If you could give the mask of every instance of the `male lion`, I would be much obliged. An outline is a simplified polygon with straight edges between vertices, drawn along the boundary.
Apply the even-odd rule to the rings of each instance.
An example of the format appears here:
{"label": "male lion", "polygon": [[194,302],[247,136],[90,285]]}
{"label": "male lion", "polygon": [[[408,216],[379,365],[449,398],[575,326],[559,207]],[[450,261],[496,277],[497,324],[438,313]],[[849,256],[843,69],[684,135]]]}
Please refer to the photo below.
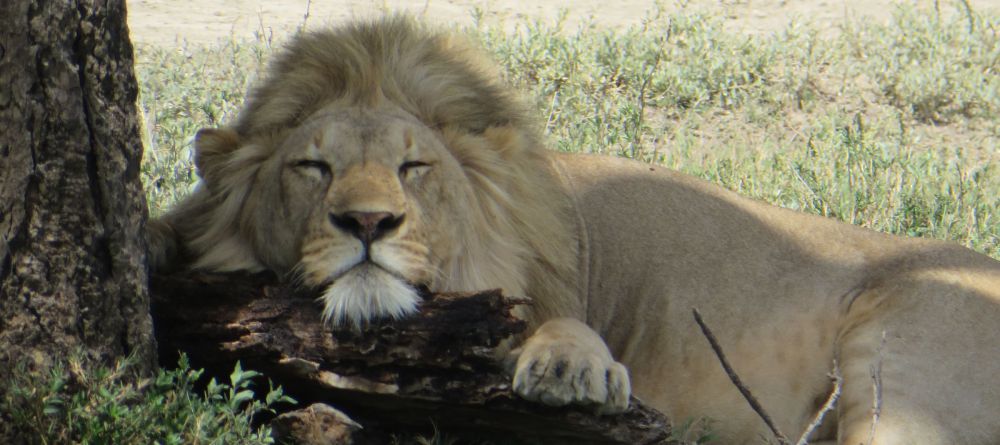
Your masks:
{"label": "male lion", "polygon": [[415,285],[442,292],[502,288],[509,295],[529,295],[535,303],[523,313],[534,330],[511,354],[514,390],[525,398],[552,405],[589,404],[605,414],[624,411],[631,392],[675,419],[710,417],[720,443],[757,443],[770,432],[732,386],[690,314],[699,307],[743,380],[754,391],[781,431],[802,432],[832,388],[828,375],[836,358],[844,379],[836,417],[817,439],[852,445],[868,442],[872,429],[872,367],[881,362],[881,406],[872,444],[1000,444],[1000,262],[949,243],[896,237],[746,199],[714,185],[658,167],[610,157],[560,154],[545,150],[531,116],[476,51],[445,34],[424,29],[405,18],[396,17],[298,36],[279,54],[231,128],[202,130],[196,140],[196,164],[203,183],[192,195],[151,226],[154,265],[188,261],[190,267],[218,271],[270,269],[322,288],[323,315],[330,323],[361,325],[372,319],[403,317],[418,307]]}

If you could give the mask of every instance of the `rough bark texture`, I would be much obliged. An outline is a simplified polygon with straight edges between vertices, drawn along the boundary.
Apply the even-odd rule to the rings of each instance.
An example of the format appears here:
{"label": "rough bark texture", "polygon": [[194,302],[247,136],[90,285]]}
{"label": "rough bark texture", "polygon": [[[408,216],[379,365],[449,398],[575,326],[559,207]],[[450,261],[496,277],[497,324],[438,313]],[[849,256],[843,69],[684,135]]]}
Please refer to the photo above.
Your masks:
{"label": "rough bark texture", "polygon": [[306,438],[353,434],[353,443],[377,443],[385,438],[365,436],[373,431],[414,428],[427,429],[432,423],[442,431],[497,434],[538,439],[545,443],[569,442],[646,444],[667,442],[669,427],[665,417],[634,400],[631,409],[621,416],[597,416],[583,408],[550,408],[521,400],[511,393],[510,379],[496,358],[504,340],[525,330],[525,323],[509,314],[513,306],[525,302],[505,299],[498,291],[469,294],[428,294],[418,315],[404,320],[371,326],[361,333],[345,330],[332,330],[322,324],[314,292],[287,287],[266,276],[188,274],[152,277],[153,313],[162,357],[169,361],[178,350],[185,351],[196,366],[204,366],[221,373],[232,369],[235,360],[241,360],[244,367],[259,370],[284,387],[305,406],[317,402],[337,407],[365,427],[358,432],[327,410],[313,407],[285,416],[278,430],[301,432],[300,443],[324,443]]}
{"label": "rough bark texture", "polygon": [[40,369],[70,352],[83,350],[92,358],[104,360],[130,353],[138,354],[142,366],[152,366],[154,351],[146,281],[143,224],[147,212],[139,174],[142,149],[136,109],[137,86],[133,71],[133,54],[126,24],[123,0],[93,0],[63,1],[5,0],[0,1],[0,379],[6,380],[16,362],[26,361],[30,369]]}

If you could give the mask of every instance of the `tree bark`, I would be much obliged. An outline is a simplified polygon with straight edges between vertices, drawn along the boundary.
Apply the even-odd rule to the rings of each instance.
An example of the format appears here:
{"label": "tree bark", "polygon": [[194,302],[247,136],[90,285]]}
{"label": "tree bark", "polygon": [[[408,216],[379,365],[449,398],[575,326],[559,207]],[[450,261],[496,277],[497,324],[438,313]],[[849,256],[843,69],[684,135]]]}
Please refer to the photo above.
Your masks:
{"label": "tree bark", "polygon": [[[68,354],[81,350],[89,358],[105,361],[127,354],[137,354],[140,366],[150,370],[155,361],[149,312],[143,227],[147,210],[139,174],[142,150],[136,103],[138,89],[133,70],[133,51],[125,21],[126,14],[123,0],[4,0],[0,2],[0,256],[0,379],[6,382],[17,362],[26,362],[29,370],[40,370]],[[6,431],[0,425],[0,440]]]}
{"label": "tree bark", "polygon": [[183,274],[152,277],[153,309],[157,339],[164,359],[179,350],[187,353],[194,365],[225,375],[239,359],[245,368],[261,371],[305,406],[313,403],[333,405],[364,426],[359,430],[318,404],[280,418],[276,428],[296,436],[298,443],[326,443],[327,439],[307,439],[303,437],[340,437],[337,443],[348,443],[344,435],[354,435],[353,443],[385,443],[385,437],[369,436],[373,431],[427,429],[432,425],[451,434],[460,432],[530,438],[545,443],[571,443],[667,444],[670,431],[666,418],[635,399],[626,414],[600,417],[585,407],[552,408],[522,400],[511,391],[510,378],[498,361],[504,340],[525,330],[525,323],[511,315],[512,306],[526,302],[506,299],[497,291],[468,294],[427,294],[418,315],[394,322],[377,324],[357,333],[349,328],[332,329],[321,321],[315,291],[293,288],[267,276]]}

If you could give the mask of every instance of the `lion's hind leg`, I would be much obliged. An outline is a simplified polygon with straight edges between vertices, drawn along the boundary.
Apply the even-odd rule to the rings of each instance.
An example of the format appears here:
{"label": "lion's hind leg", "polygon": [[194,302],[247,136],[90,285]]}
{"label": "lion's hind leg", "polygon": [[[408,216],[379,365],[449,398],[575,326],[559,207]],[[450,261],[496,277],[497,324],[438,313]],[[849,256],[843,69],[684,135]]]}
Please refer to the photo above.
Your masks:
{"label": "lion's hind leg", "polygon": [[843,383],[838,409],[838,442],[843,445],[976,444],[1000,444],[1000,328],[1000,274],[969,278],[970,273],[933,273],[925,271],[890,284],[884,284],[863,293],[852,303],[838,346]]}

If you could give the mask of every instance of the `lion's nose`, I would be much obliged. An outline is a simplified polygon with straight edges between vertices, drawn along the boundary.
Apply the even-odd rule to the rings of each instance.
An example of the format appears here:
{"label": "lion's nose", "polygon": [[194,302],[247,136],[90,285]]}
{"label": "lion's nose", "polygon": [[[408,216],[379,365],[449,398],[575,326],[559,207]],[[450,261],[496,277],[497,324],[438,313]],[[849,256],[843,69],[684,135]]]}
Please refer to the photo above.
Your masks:
{"label": "lion's nose", "polygon": [[353,235],[362,241],[366,246],[388,233],[396,229],[402,224],[405,215],[396,216],[388,212],[352,212],[337,214],[331,213],[330,218],[333,225]]}

